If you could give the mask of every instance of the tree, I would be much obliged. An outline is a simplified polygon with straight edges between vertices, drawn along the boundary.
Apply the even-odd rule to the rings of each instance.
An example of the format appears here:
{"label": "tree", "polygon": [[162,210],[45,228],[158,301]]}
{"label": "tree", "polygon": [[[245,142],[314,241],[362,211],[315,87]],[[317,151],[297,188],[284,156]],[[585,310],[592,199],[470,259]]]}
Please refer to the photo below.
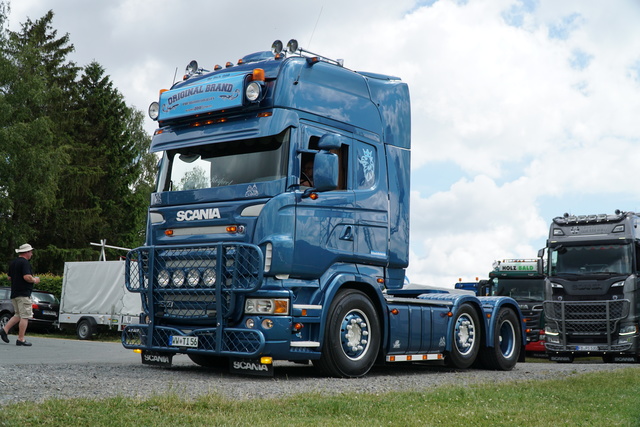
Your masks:
{"label": "tree", "polygon": [[152,171],[155,157],[148,153],[150,137],[143,131],[143,114],[127,106],[123,97],[113,86],[103,67],[94,61],[85,68],[76,89],[79,118],[71,132],[73,141],[69,151],[72,160],[61,176],[66,185],[58,193],[59,208],[50,215],[50,237],[46,244],[60,248],[71,249],[84,247],[92,240],[106,239],[119,246],[136,246],[142,242],[145,214],[153,182]]}
{"label": "tree", "polygon": [[[56,206],[55,196],[58,186],[60,173],[67,160],[64,145],[64,135],[59,135],[57,122],[67,109],[64,105],[63,88],[59,86],[65,77],[74,77],[74,64],[62,59],[73,47],[67,46],[68,38],[55,39],[55,32],[50,32],[51,13],[35,23],[28,20],[19,33],[2,30],[2,56],[0,64],[0,144],[0,193],[4,199],[0,206],[0,245],[11,257],[15,255],[11,249],[28,240],[35,241],[41,232],[42,219]],[[60,72],[54,72],[56,67],[66,69]]]}
{"label": "tree", "polygon": [[61,273],[65,261],[95,259],[96,253],[88,244],[105,238],[115,245],[133,247],[143,243],[147,206],[152,187],[155,156],[149,153],[150,138],[144,130],[142,113],[128,106],[99,63],[94,62],[81,69],[67,57],[74,49],[67,34],[59,38],[52,26],[53,11],[36,21],[27,20],[18,32],[5,31],[6,10],[0,1],[0,206],[0,250],[10,258],[16,245],[29,241],[38,249],[34,262],[34,269]]}

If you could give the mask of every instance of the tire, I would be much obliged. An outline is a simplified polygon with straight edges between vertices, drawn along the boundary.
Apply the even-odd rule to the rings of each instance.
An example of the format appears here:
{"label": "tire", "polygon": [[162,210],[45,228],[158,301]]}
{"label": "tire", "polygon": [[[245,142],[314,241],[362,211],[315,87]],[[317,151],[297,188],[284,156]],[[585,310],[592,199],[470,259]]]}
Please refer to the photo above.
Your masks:
{"label": "tire", "polygon": [[451,339],[452,346],[450,351],[445,358],[445,365],[451,367],[461,369],[467,369],[473,364],[477,357],[479,352],[481,341],[481,329],[478,313],[468,304],[462,304],[457,311],[453,320],[454,324]]}
{"label": "tire", "polygon": [[1,314],[0,317],[0,328],[4,328],[4,327],[9,320],[13,317],[13,314],[9,313],[10,312],[6,312]]}
{"label": "tire", "polygon": [[83,340],[90,340],[96,332],[95,326],[91,321],[86,319],[83,319],[78,322],[76,330],[77,335],[78,339]]}
{"label": "tire", "polygon": [[514,311],[508,308],[502,308],[498,313],[495,323],[495,333],[492,347],[484,348],[480,356],[482,364],[486,369],[507,371],[514,368],[519,358],[522,344],[522,332],[519,327],[520,321]]}
{"label": "tire", "polygon": [[321,357],[313,362],[315,367],[323,374],[334,377],[361,377],[368,373],[375,363],[381,344],[381,332],[379,316],[371,300],[362,292],[351,289],[339,291],[331,305],[327,319],[324,335],[324,340]]}
{"label": "tire", "polygon": [[224,368],[228,367],[229,363],[228,358],[220,356],[209,355],[197,354],[187,354],[187,355],[191,361],[200,366],[208,368]]}

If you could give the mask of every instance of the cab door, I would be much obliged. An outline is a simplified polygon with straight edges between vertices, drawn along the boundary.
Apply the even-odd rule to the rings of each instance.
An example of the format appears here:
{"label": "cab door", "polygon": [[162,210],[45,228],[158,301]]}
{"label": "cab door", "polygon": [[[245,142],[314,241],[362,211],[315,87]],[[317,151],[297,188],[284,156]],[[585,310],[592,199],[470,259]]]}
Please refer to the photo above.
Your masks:
{"label": "cab door", "polygon": [[[318,139],[327,133],[337,133],[343,137],[343,144],[335,153],[339,158],[340,171],[339,186],[336,190],[317,193],[317,199],[302,196],[304,187],[297,191],[295,215],[294,254],[293,275],[309,278],[319,278],[331,265],[341,262],[353,262],[356,235],[355,224],[355,196],[353,191],[349,189],[349,156],[351,149],[351,137],[332,128],[326,128],[313,125],[302,125],[299,144],[302,149],[317,150]],[[302,170],[305,160],[310,158],[308,153],[302,153],[300,157],[300,170]]]}

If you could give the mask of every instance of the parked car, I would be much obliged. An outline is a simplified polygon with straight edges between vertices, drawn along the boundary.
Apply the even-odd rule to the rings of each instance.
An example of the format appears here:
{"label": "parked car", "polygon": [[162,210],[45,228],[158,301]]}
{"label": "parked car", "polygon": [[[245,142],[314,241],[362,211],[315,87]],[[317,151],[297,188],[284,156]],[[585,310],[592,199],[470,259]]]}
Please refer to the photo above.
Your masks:
{"label": "parked car", "polygon": [[[32,291],[32,304],[33,318],[29,319],[29,328],[49,329],[53,328],[58,319],[60,302],[53,293],[37,290]],[[0,327],[3,327],[14,314],[13,306],[10,299],[10,288],[3,286],[0,290]]]}

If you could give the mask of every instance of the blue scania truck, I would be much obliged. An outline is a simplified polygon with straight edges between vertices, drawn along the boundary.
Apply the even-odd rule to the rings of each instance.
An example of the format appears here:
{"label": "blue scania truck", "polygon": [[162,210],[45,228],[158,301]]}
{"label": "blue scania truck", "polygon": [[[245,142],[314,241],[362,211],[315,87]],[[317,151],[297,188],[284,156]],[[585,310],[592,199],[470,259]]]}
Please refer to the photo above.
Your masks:
{"label": "blue scania truck", "polygon": [[524,333],[518,304],[512,299],[430,291],[427,287],[406,283],[405,273],[409,260],[410,143],[410,104],[408,86],[396,77],[349,70],[340,62],[300,49],[294,39],[285,47],[277,40],[270,51],[252,54],[208,72],[192,60],[182,81],[161,93],[148,112],[159,123],[150,150],[161,155],[155,191],[151,196],[145,246],[131,250],[126,259],[126,287],[141,294],[143,310],[139,324],[127,326],[122,335],[123,346],[141,353],[143,363],[170,366],[174,355],[183,353],[200,366],[229,366],[231,371],[272,376],[274,359],[313,364],[324,376],[357,377],[365,375],[376,363],[439,361],[456,368],[483,366],[489,369],[510,370],[523,357]]}

